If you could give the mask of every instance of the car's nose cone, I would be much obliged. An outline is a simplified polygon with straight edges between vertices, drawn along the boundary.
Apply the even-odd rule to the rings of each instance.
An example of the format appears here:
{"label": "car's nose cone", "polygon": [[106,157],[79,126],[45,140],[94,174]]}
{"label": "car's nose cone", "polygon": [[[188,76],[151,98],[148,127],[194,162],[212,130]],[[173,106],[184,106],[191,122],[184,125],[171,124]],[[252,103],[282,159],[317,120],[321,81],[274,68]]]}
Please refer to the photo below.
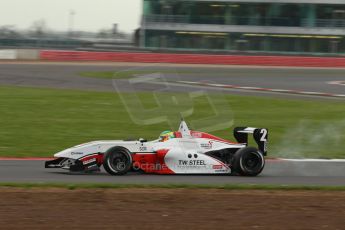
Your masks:
{"label": "car's nose cone", "polygon": [[62,157],[66,157],[71,155],[71,150],[70,149],[66,149],[66,150],[61,151],[55,154],[54,153],[54,157],[58,158]]}

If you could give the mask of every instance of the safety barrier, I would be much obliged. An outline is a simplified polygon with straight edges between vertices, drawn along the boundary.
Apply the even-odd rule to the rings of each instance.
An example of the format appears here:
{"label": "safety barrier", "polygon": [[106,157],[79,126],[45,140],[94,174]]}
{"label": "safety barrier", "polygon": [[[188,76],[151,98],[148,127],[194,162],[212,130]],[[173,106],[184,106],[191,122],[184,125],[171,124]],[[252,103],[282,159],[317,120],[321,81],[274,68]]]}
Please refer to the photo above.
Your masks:
{"label": "safety barrier", "polygon": [[0,60],[13,60],[17,59],[17,52],[14,50],[0,50]]}
{"label": "safety barrier", "polygon": [[35,49],[0,49],[0,60],[39,60],[39,57],[40,51]]}
{"label": "safety barrier", "polygon": [[40,59],[48,61],[99,61],[122,62],[154,63],[166,63],[189,64],[207,64],[230,65],[246,65],[269,66],[279,66],[302,67],[345,67],[345,58],[341,57],[312,57],[290,56],[255,56],[233,55],[218,55],[196,54],[178,54],[156,53],[139,53],[117,52],[98,52],[76,51],[46,50],[42,50],[40,53]]}
{"label": "safety barrier", "polygon": [[194,64],[238,65],[272,66],[306,67],[345,67],[345,57],[314,57],[292,56],[256,56],[234,55],[218,55],[196,54],[181,54],[159,53],[141,53],[137,52],[133,53],[127,52],[99,52],[77,51],[49,50],[0,50],[0,59],[4,60],[32,60],[55,61],[93,61],[116,62],[158,63]]}

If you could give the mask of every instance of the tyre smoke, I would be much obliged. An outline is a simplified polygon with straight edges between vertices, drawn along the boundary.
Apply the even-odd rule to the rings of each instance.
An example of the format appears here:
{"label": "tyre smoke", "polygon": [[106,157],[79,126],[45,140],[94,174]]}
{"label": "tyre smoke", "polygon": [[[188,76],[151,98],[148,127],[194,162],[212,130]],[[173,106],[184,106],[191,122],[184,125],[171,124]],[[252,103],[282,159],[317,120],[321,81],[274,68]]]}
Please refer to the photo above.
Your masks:
{"label": "tyre smoke", "polygon": [[331,150],[333,152],[338,150],[341,151],[343,143],[345,139],[345,120],[324,124],[322,124],[306,120],[301,120],[297,126],[290,129],[284,134],[281,143],[278,145],[276,153],[281,157],[288,158],[305,158],[311,155],[315,156],[320,155],[327,156],[327,152]]}

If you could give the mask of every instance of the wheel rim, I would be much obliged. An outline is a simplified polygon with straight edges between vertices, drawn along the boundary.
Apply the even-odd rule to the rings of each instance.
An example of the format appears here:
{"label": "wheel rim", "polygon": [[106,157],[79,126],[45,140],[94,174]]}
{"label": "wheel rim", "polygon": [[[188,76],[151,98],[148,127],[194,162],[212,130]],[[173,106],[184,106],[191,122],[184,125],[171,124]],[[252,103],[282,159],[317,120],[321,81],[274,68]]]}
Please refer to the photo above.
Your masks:
{"label": "wheel rim", "polygon": [[241,167],[245,170],[249,172],[253,172],[254,173],[259,171],[260,169],[261,171],[262,165],[263,163],[262,158],[260,155],[260,153],[254,152],[250,152],[241,158]]}
{"label": "wheel rim", "polygon": [[118,172],[124,171],[126,169],[130,162],[130,160],[127,155],[128,154],[121,152],[117,152],[119,153],[112,154],[108,161],[110,166],[113,171]]}

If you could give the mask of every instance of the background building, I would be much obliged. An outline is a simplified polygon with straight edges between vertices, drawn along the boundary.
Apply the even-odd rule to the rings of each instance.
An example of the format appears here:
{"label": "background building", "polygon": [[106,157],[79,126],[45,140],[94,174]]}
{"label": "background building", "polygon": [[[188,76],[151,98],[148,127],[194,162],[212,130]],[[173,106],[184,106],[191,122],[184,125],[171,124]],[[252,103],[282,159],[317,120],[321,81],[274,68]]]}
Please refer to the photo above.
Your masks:
{"label": "background building", "polygon": [[140,39],[141,47],[170,49],[193,50],[239,51],[293,53],[330,54],[340,54],[345,53],[345,0],[339,0],[219,0],[144,0],[142,27]]}

